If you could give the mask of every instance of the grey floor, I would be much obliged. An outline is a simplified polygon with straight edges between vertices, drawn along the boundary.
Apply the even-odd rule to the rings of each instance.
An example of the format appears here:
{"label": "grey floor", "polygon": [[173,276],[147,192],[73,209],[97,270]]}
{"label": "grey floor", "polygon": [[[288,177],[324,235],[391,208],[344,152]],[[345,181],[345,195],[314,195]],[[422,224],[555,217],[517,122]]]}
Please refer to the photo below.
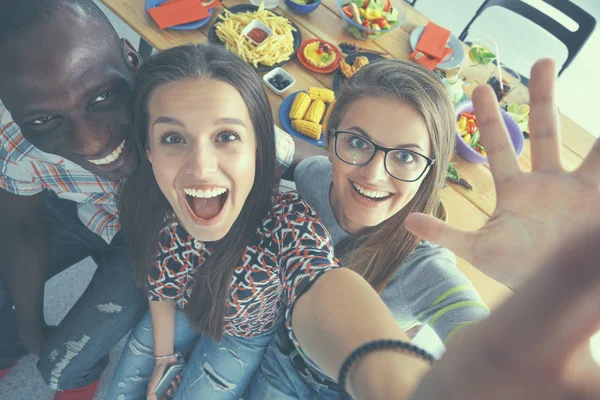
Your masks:
{"label": "grey floor", "polygon": [[[598,110],[598,101],[593,101],[600,92],[600,85],[598,69],[600,46],[600,34],[597,30],[582,52],[559,80],[557,88],[559,104],[562,111],[596,136],[600,136],[600,129],[594,117]],[[518,21],[508,29],[501,22],[509,20],[507,15],[499,14],[491,14],[483,17],[473,29],[473,38],[482,37],[488,32],[500,45],[503,60],[521,72],[526,72],[536,58],[550,56],[559,60],[566,58],[566,52],[556,51],[553,43],[542,34]],[[46,292],[45,315],[50,324],[57,324],[83,291],[93,274],[95,266],[91,259],[87,259],[72,268],[57,276],[47,283]],[[36,358],[28,355],[18,363],[0,383],[0,400],[52,400],[53,392],[45,386],[35,368]],[[418,0],[417,7],[420,11],[438,23],[458,34],[481,3],[481,0]],[[124,343],[122,340],[111,352],[111,362],[103,376],[96,399],[103,399],[106,387]],[[419,344],[437,354],[441,353],[442,349],[439,342],[431,330],[426,329],[416,338]],[[120,34],[136,45],[140,37],[125,24],[103,7]],[[575,2],[600,20],[600,0],[575,0]],[[525,0],[533,4],[540,0]]]}

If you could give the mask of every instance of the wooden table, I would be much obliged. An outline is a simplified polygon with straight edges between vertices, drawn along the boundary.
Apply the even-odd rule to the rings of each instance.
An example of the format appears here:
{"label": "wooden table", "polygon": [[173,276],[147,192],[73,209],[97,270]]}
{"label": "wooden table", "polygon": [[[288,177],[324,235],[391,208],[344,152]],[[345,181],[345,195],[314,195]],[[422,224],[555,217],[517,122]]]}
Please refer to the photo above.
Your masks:
{"label": "wooden table", "polygon": [[[406,3],[407,21],[401,27],[375,41],[356,41],[346,32],[341,20],[335,0],[324,0],[317,10],[307,15],[297,15],[288,10],[282,0],[279,7],[275,11],[293,20],[299,26],[303,39],[318,38],[337,44],[344,42],[355,43],[359,46],[379,51],[386,51],[394,58],[408,60],[410,55],[409,34],[415,27],[425,25],[429,20]],[[482,226],[494,210],[496,199],[492,176],[488,166],[471,164],[457,157],[457,168],[461,176],[472,184],[473,190],[469,191],[461,187],[448,187],[443,190],[442,197],[447,209],[450,223],[462,229],[474,230]],[[207,30],[221,12],[223,8],[215,8],[212,21],[198,30],[187,31],[159,30],[146,13],[144,7],[144,0],[101,0],[104,4],[129,25],[154,48],[161,50],[187,43],[208,43]],[[567,169],[571,170],[578,166],[591,148],[595,140],[593,136],[567,117],[561,114],[562,140],[562,162]],[[318,74],[305,70],[297,60],[286,64],[285,69],[295,77],[296,83],[292,89],[279,96],[265,88],[268,93],[276,123],[281,126],[278,117],[278,109],[283,99],[291,92],[306,89],[311,86],[322,86],[331,88],[333,74]],[[486,276],[459,258],[459,267],[475,285],[486,303],[493,308],[511,293],[507,288]],[[491,72],[491,67],[463,67],[462,73],[469,82],[485,83]],[[508,101],[528,102],[528,92],[526,87],[522,86],[513,91],[508,97]],[[529,141],[526,141],[524,152],[519,159],[523,170],[531,170],[531,162]],[[238,4],[249,2],[241,0],[224,0],[223,4],[229,7]],[[475,85],[471,85],[465,88],[469,96]]]}

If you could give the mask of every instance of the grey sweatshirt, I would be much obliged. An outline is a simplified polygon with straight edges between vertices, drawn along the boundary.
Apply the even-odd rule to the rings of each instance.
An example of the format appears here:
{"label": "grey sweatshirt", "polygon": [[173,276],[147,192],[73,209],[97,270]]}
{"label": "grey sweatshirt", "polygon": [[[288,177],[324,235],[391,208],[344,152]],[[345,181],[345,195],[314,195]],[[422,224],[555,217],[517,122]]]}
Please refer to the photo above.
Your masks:
{"label": "grey sweatshirt", "polygon": [[[449,250],[429,242],[422,241],[403,263],[380,295],[402,328],[407,330],[418,323],[427,324],[432,327],[442,341],[447,342],[462,328],[487,316],[490,312],[471,283],[457,268],[455,255]],[[314,206],[333,239],[334,247],[350,235],[338,223],[329,202],[329,194],[332,182],[332,167],[326,157],[318,156],[303,160],[295,169],[295,180],[298,193]]]}

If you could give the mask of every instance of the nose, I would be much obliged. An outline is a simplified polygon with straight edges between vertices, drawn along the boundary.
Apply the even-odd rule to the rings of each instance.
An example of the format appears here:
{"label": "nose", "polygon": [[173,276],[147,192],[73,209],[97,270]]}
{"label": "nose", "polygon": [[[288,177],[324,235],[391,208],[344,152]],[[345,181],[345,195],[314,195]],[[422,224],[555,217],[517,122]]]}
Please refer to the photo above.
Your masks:
{"label": "nose", "polygon": [[104,156],[111,139],[111,132],[108,124],[99,122],[87,117],[80,117],[82,118],[72,119],[71,134],[71,147],[73,153],[85,157],[99,157]]}
{"label": "nose", "polygon": [[365,178],[368,183],[374,183],[382,181],[386,179],[387,175],[385,168],[385,153],[378,150],[371,160],[370,162],[360,168],[360,174]]}
{"label": "nose", "polygon": [[197,143],[187,156],[185,171],[190,175],[194,176],[197,179],[203,179],[208,177],[216,172],[218,168],[218,157],[217,150],[211,146],[204,143]]}

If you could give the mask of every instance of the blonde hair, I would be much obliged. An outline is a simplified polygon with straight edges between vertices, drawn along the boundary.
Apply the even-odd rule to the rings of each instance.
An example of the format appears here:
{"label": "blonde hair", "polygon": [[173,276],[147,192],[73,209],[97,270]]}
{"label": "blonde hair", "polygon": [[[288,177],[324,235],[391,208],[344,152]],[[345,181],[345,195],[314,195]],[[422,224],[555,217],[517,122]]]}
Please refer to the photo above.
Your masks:
{"label": "blonde hair", "polygon": [[430,137],[433,153],[429,156],[436,160],[423,180],[414,198],[395,215],[378,225],[357,236],[353,236],[343,241],[335,250],[345,266],[361,274],[372,286],[375,290],[381,293],[398,268],[419,243],[419,239],[404,228],[404,221],[409,214],[415,212],[433,214],[439,201],[440,192],[444,184],[447,168],[453,152],[455,142],[455,117],[454,108],[449,94],[440,79],[434,74],[415,64],[397,60],[380,60],[364,67],[347,82],[338,95],[328,123],[327,129],[330,135],[337,128],[351,104],[360,99],[369,98],[387,98],[391,100],[404,102],[410,105],[424,117]]}

